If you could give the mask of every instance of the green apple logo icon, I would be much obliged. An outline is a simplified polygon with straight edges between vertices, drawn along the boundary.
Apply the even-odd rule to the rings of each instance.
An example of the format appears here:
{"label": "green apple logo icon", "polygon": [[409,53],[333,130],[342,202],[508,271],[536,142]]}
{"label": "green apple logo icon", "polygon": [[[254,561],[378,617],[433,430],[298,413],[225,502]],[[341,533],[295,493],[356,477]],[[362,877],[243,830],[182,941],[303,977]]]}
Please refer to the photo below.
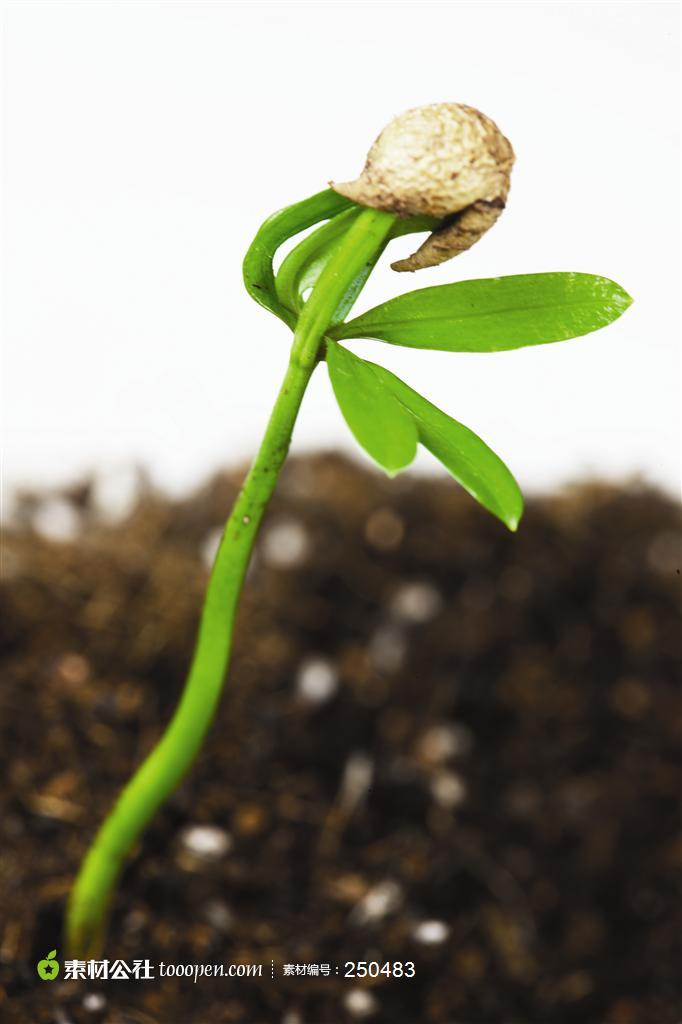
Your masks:
{"label": "green apple logo icon", "polygon": [[56,959],[57,950],[53,948],[44,959],[38,962],[36,969],[39,976],[42,980],[49,981],[55,980],[60,971],[60,965]]}

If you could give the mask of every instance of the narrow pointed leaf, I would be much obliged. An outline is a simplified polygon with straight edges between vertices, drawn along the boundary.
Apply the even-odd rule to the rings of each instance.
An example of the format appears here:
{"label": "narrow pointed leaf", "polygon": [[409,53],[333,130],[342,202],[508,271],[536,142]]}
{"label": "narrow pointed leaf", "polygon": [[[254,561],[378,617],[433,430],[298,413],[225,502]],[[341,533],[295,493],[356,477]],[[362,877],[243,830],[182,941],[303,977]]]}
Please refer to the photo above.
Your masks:
{"label": "narrow pointed leaf", "polygon": [[334,393],[344,418],[359,444],[390,475],[394,475],[411,463],[416,453],[418,436],[415,420],[374,371],[374,367],[337,344],[330,342],[327,347],[327,364]]}
{"label": "narrow pointed leaf", "polygon": [[547,273],[474,280],[416,290],[388,301],[344,324],[337,325],[331,332],[334,338],[374,338],[398,345],[419,348],[466,352],[493,352],[560,341],[592,332],[614,321],[628,308],[633,299],[617,284],[607,278],[581,273]]}
{"label": "narrow pointed leaf", "polygon": [[385,368],[370,363],[375,375],[399,400],[412,415],[416,422],[420,441],[444,466],[451,474],[475,499],[513,531],[517,529],[523,510],[523,498],[517,482],[505,464],[478,435],[439,409]]}

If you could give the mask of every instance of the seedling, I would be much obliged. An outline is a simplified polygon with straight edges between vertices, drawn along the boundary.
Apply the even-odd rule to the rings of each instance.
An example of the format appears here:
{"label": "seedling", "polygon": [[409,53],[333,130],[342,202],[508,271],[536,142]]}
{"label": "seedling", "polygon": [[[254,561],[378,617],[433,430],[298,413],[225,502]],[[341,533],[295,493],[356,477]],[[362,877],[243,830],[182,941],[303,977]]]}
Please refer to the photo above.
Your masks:
{"label": "seedling", "polygon": [[[388,242],[404,234],[432,232],[415,254],[392,265],[400,272],[441,263],[473,245],[504,210],[514,156],[511,146],[492,121],[472,108],[454,104],[436,104],[408,112],[392,121],[372,147],[362,175],[356,182],[331,187],[266,219],[244,258],[244,280],[248,294],[292,329],[293,337],[288,366],[259,450],[227,522],[207,587],[194,655],[182,697],[167,730],[125,788],[97,834],[83,862],[67,907],[66,932],[70,957],[94,957],[102,947],[108,906],[124,861],[154,814],[187,773],[213,720],[229,660],[235,616],[250,556],[266,509],[287,455],[295,422],[307,386],[318,363],[325,361],[339,409],[360,446],[391,476],[409,467],[420,443],[434,455],[470,495],[511,530],[516,530],[523,510],[522,494],[510,470],[478,435],[427,400],[384,367],[357,356],[342,343],[350,339],[378,339],[393,345],[446,351],[487,353],[555,342],[587,334],[616,320],[632,302],[626,292],[611,280],[583,273],[544,273],[459,282],[406,292],[348,321],[347,316]],[[320,225],[298,243],[274,274],[273,258],[285,241],[316,225]]]}

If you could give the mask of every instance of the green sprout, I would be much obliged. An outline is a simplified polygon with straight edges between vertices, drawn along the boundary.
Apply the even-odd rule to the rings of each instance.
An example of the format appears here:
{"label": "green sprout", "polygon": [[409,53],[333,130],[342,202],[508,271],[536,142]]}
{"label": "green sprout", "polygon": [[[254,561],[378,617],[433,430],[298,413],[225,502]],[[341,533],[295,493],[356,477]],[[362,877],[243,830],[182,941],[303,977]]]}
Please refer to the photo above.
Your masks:
{"label": "green sprout", "polygon": [[[351,352],[342,342],[351,339],[378,339],[393,345],[454,352],[494,352],[555,342],[587,334],[617,319],[633,300],[612,280],[583,273],[543,273],[459,282],[406,292],[348,321],[348,315],[387,243],[405,234],[432,232],[415,254],[392,265],[400,272],[438,264],[472,246],[504,210],[514,156],[511,146],[493,122],[472,108],[455,104],[436,104],[407,112],[390,123],[371,148],[362,176],[354,183],[333,186],[266,219],[251,245],[244,260],[244,283],[250,295],[294,332],[288,366],[260,447],[225,526],[206,592],[195,650],[185,687],[170,724],[117,800],[85,856],[70,897],[66,917],[66,938],[70,957],[93,957],[102,949],[108,908],[124,862],[151,818],[187,774],[214,718],[229,660],[237,605],[260,525],[284,464],[303,397],[317,363],[326,362],[333,391],[346,423],[361,446],[391,477],[410,465],[420,444],[431,452],[468,493],[511,530],[516,530],[523,512],[522,494],[510,470],[478,435],[424,398],[388,370]],[[284,242],[318,224],[286,257],[275,275],[273,259]]]}

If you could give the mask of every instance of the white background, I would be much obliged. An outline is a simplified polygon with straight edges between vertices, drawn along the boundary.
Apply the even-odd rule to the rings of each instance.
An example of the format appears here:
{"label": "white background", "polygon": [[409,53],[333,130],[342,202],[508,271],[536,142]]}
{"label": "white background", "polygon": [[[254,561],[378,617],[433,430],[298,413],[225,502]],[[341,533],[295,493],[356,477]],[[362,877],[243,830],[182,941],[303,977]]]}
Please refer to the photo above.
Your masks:
{"label": "white background", "polygon": [[[366,342],[356,344],[482,435],[508,462],[525,490],[543,490],[590,473],[623,480],[635,474],[673,490],[679,475],[678,26],[678,5],[661,3],[63,3],[5,4],[3,29],[4,475],[7,484],[68,482],[84,471],[136,461],[148,467],[157,481],[177,492],[195,483],[210,469],[246,460],[257,443],[286,362],[288,332],[246,296],[241,283],[241,259],[260,222],[273,210],[359,173],[371,140],[393,115],[411,106],[448,99],[473,104],[494,118],[513,143],[517,158],[508,210],[481,243],[450,264],[412,276],[394,274],[386,264],[376,272],[356,311],[409,288],[464,278],[553,270],[576,270],[612,276],[637,300],[621,321],[590,338],[542,348],[485,356],[414,352]],[[333,445],[355,450],[321,369],[316,373],[295,437],[296,451]],[[409,238],[392,243],[392,257],[409,252]]]}

